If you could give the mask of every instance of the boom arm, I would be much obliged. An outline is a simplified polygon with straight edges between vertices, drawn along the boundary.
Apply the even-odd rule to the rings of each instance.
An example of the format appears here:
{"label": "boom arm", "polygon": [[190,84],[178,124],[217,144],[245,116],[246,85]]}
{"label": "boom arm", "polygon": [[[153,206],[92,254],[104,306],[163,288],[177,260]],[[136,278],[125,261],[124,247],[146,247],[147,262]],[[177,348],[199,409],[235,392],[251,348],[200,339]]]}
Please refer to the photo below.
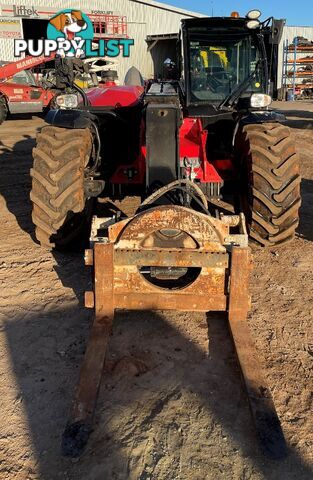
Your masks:
{"label": "boom arm", "polygon": [[55,52],[49,57],[41,56],[37,57],[27,56],[25,58],[0,66],[0,81],[4,79],[9,78],[13,76],[18,72],[32,68],[41,64],[55,59]]}

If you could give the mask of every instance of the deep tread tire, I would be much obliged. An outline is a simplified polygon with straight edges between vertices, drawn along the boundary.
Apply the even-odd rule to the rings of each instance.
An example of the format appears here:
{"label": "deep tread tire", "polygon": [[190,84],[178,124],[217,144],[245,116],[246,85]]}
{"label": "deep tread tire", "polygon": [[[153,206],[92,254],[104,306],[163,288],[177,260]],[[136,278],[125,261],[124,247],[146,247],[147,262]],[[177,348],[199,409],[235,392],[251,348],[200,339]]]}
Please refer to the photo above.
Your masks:
{"label": "deep tread tire", "polygon": [[33,151],[34,162],[31,170],[32,186],[30,197],[33,205],[32,218],[36,228],[36,237],[42,246],[50,248],[64,248],[69,246],[78,239],[85,227],[88,205],[86,201],[84,190],[84,170],[90,159],[92,148],[92,137],[89,129],[69,129],[50,126],[45,126],[37,136],[37,144]]}
{"label": "deep tread tire", "polygon": [[293,239],[299,223],[299,209],[301,204],[300,185],[301,181],[298,157],[295,150],[295,144],[291,137],[289,128],[277,123],[265,123],[244,126],[238,134],[237,151],[241,160],[243,203],[243,207],[247,222],[250,239],[253,243],[263,247],[277,247]]}

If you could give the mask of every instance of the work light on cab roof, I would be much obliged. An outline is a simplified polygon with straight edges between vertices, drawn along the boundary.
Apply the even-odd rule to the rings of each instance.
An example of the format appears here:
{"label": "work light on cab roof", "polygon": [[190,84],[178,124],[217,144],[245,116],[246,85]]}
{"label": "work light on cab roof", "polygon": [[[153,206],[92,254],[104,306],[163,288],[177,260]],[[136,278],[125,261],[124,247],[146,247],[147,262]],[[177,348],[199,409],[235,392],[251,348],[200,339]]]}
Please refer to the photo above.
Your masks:
{"label": "work light on cab roof", "polygon": [[247,28],[251,29],[255,29],[259,27],[260,26],[260,22],[259,19],[261,15],[261,11],[256,9],[255,10],[251,10],[247,13],[246,17],[249,21],[247,23]]}

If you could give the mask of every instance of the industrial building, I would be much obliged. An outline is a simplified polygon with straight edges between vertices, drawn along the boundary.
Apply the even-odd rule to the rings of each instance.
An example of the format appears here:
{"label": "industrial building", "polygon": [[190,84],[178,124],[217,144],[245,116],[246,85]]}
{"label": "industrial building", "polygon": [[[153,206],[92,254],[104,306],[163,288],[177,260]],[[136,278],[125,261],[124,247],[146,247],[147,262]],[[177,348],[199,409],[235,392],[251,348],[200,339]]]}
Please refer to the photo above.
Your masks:
{"label": "industrial building", "polygon": [[[202,17],[202,14],[185,10],[166,4],[156,2],[152,0],[92,0],[84,1],[78,0],[34,0],[15,0],[14,3],[0,4],[1,11],[0,24],[0,61],[14,61],[12,38],[34,39],[45,38],[48,20],[59,11],[68,8],[81,10],[89,16],[94,24],[95,36],[102,36],[104,31],[106,36],[117,38],[127,37],[134,40],[130,58],[118,58],[116,67],[120,80],[123,81],[126,73],[131,66],[135,66],[142,74],[144,78],[150,78],[162,73],[163,62],[167,57],[176,58],[176,45],[181,19],[191,17]],[[280,88],[283,82],[284,60],[284,45],[287,39],[290,44],[296,36],[302,36],[313,42],[313,27],[297,26],[285,26],[278,51],[277,74],[277,84],[274,89]]]}
{"label": "industrial building", "polygon": [[[0,34],[0,59],[4,61],[14,61],[12,38],[34,39],[45,38],[48,20],[60,10],[68,8],[81,10],[88,15],[94,23],[95,35],[99,35],[105,30],[108,35],[117,38],[126,36],[134,40],[135,44],[132,49],[130,58],[118,58],[117,70],[121,81],[131,66],[138,68],[144,77],[148,78],[154,75],[160,67],[161,62],[171,55],[176,57],[176,41],[181,19],[191,17],[199,17],[203,15],[149,0],[90,0],[86,1],[78,0],[26,0],[15,0],[15,3],[5,4],[1,3]],[[159,48],[155,49],[157,41],[155,38],[147,42],[148,37],[161,34]]]}
{"label": "industrial building", "polygon": [[[294,94],[297,87],[301,90],[305,88],[309,89],[311,99],[312,95],[313,83],[313,26],[285,26],[283,32],[278,52],[278,63],[277,82],[278,88],[282,87],[282,95],[285,99],[285,94],[284,90],[294,90]],[[312,45],[308,45],[306,49],[302,47],[294,50],[294,39],[302,37],[312,43]],[[306,59],[306,63],[302,62]],[[301,64],[299,61],[301,58]],[[305,71],[303,71],[305,66]]]}

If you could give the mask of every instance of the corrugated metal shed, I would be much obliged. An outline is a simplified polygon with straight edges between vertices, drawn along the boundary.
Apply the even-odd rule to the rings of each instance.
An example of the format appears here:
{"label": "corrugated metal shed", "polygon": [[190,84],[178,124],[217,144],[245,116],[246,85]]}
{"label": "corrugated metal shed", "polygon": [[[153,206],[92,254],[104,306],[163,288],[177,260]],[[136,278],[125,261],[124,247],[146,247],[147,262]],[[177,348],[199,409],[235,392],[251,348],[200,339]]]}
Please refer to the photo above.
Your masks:
{"label": "corrugated metal shed", "polygon": [[[144,77],[151,77],[153,74],[153,61],[151,55],[148,51],[148,46],[145,40],[148,35],[174,33],[178,33],[180,26],[180,22],[182,18],[204,16],[200,14],[177,8],[173,6],[149,0],[105,0],[89,0],[88,1],[78,0],[14,0],[14,5],[24,5],[37,8],[38,7],[53,8],[55,12],[67,8],[80,9],[87,13],[106,12],[110,11],[118,15],[124,15],[127,17],[128,29],[128,37],[134,39],[136,45],[132,49],[131,57],[128,59],[119,57],[119,75],[121,80],[123,80],[126,72],[132,66],[138,67]],[[10,61],[14,60],[13,53],[13,44],[12,39],[4,39],[0,38],[0,60],[5,60]],[[4,5],[8,5],[7,1],[1,3],[1,17],[7,16],[7,6],[4,13]]]}
{"label": "corrugated metal shed", "polygon": [[[127,19],[129,37],[135,39],[135,46],[129,59],[119,58],[119,76],[122,81],[129,67],[134,66],[141,71],[144,77],[151,77],[154,72],[153,55],[148,50],[148,46],[145,40],[150,35],[178,33],[181,19],[191,17],[204,17],[201,14],[151,0],[97,0],[43,0],[13,0],[14,4],[6,3],[10,0],[3,0],[0,5],[1,11],[1,20],[13,15],[8,13],[8,7],[18,6],[35,7],[44,10],[56,12],[65,8],[80,9],[87,13],[113,12],[118,15],[125,15]],[[291,43],[295,36],[303,36],[313,41],[313,26],[285,26],[279,50],[278,61],[278,87],[281,87],[283,64],[283,44],[286,39]],[[10,61],[14,60],[13,53],[13,40],[0,38],[0,60]]]}
{"label": "corrugated metal shed", "polygon": [[[309,26],[285,26],[279,48],[278,57],[278,87],[281,87],[282,82],[283,66],[283,47],[286,40],[290,43],[293,42],[294,38],[298,36],[302,36],[306,38],[311,41],[313,41],[313,27]],[[291,55],[289,59],[292,59]]]}

